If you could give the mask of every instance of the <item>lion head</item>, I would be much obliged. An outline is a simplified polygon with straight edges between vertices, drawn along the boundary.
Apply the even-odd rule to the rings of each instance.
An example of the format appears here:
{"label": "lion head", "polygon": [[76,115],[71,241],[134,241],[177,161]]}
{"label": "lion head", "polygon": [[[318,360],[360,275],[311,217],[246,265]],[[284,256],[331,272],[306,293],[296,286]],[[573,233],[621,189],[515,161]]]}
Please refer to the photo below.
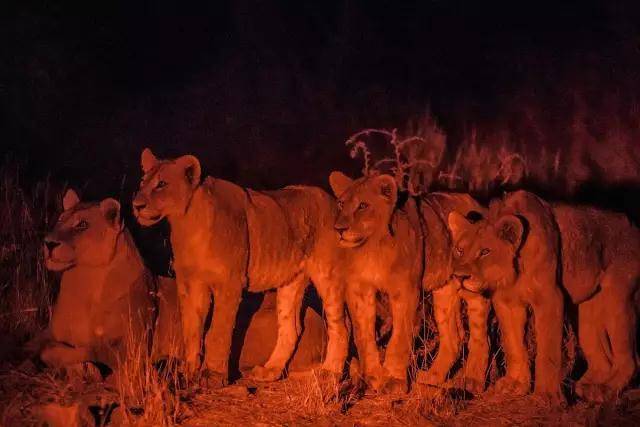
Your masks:
{"label": "lion head", "polygon": [[501,287],[513,285],[518,277],[517,264],[518,252],[524,237],[524,225],[521,219],[515,215],[503,215],[496,219],[482,219],[476,222],[455,211],[449,214],[448,221],[454,243],[453,265],[454,275],[460,282],[462,287],[470,291],[480,293],[487,291],[492,292]]}
{"label": "lion head", "polygon": [[339,238],[339,245],[346,248],[352,248],[362,246],[369,239],[389,233],[390,222],[396,205],[398,189],[395,179],[388,175],[379,175],[371,177],[364,177],[354,180],[339,172],[333,171],[330,176],[330,185],[338,200],[338,207],[339,211],[335,221],[334,226]]}
{"label": "lion head", "polygon": [[200,183],[201,170],[200,163],[196,157],[191,155],[185,155],[173,160],[158,160],[150,150],[147,148],[142,152],[141,163],[144,175],[141,181],[139,190],[133,202],[134,215],[142,226],[151,226],[166,217],[183,214],[187,209],[194,191]]}
{"label": "lion head", "polygon": [[96,267],[109,263],[114,256],[118,237],[123,230],[123,226],[120,220],[120,203],[112,198],[108,198],[98,203],[81,203],[78,196],[73,190],[69,189],[63,197],[63,211],[53,229],[44,239],[44,253],[47,268],[54,271],[62,271],[78,265]]}

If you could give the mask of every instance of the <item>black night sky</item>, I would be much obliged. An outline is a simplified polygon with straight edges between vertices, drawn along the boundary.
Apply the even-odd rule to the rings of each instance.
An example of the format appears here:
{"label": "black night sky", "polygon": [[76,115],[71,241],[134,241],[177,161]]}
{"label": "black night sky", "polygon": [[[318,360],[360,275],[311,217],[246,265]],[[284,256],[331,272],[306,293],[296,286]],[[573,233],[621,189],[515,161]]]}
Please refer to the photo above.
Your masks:
{"label": "black night sky", "polygon": [[[470,126],[508,127],[524,139],[533,131],[526,124],[527,112],[534,111],[545,136],[536,139],[537,143],[563,144],[556,130],[569,127],[577,90],[594,110],[611,110],[605,101],[613,95],[621,106],[636,105],[640,56],[640,8],[637,1],[473,1],[451,0],[400,1],[343,0],[243,1],[15,1],[3,4],[0,18],[0,143],[6,157],[22,162],[27,179],[39,180],[48,174],[56,181],[66,181],[97,198],[120,192],[123,180],[128,188],[138,182],[140,150],[147,145],[162,157],[191,153],[200,157],[206,173],[262,189],[295,183],[324,185],[332,168],[355,173],[361,165],[349,159],[343,140],[364,127],[400,127],[430,109],[448,135],[452,147]],[[605,116],[594,112],[594,122]]]}

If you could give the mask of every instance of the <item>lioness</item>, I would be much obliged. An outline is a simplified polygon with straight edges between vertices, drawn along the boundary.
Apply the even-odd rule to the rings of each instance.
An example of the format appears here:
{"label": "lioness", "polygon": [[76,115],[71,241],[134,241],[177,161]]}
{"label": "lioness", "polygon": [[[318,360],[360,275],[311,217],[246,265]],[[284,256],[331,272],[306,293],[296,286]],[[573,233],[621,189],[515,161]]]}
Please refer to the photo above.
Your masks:
{"label": "lioness", "polygon": [[211,329],[205,337],[204,366],[209,372],[210,385],[224,385],[228,379],[228,365],[231,339],[242,290],[259,291],[277,288],[278,332],[277,343],[266,365],[254,367],[253,374],[256,379],[272,381],[280,377],[295,348],[301,330],[300,313],[303,294],[309,280],[313,281],[323,301],[328,329],[327,355],[321,367],[337,374],[342,372],[347,353],[347,332],[344,322],[344,298],[336,267],[341,257],[333,236],[332,224],[336,206],[329,195],[317,188],[297,186],[269,192],[259,192],[243,188],[226,181],[209,177],[202,184],[200,163],[196,157],[187,155],[171,160],[158,160],[148,148],[141,155],[143,176],[139,191],[134,200],[134,213],[140,225],[151,226],[166,217],[169,222],[181,311],[186,363],[189,371],[194,372],[199,368],[204,323],[213,294],[214,308]]}
{"label": "lioness", "polygon": [[586,399],[601,400],[624,388],[637,370],[637,358],[635,340],[637,292],[640,275],[640,231],[623,215],[588,207],[578,207],[561,204],[550,205],[530,193],[518,190],[491,204],[489,217],[480,228],[474,224],[474,232],[468,233],[467,220],[454,213],[450,215],[450,227],[456,232],[467,229],[466,234],[459,242],[455,271],[465,288],[475,292],[489,292],[501,327],[507,362],[507,375],[496,384],[497,389],[520,394],[528,392],[530,387],[530,372],[524,338],[527,303],[534,309],[537,348],[535,390],[560,399],[561,347],[563,320],[563,287],[573,303],[579,305],[579,342],[590,366],[575,390]]}
{"label": "lioness", "polygon": [[155,316],[151,292],[155,290],[154,278],[145,267],[130,235],[120,222],[120,203],[110,198],[98,203],[81,203],[76,193],[68,189],[63,200],[64,209],[52,231],[46,236],[44,247],[46,266],[50,270],[63,272],[58,297],[53,309],[47,333],[49,340],[41,353],[41,358],[46,364],[61,367],[89,361],[104,363],[117,373],[121,364],[129,354],[140,352],[130,346],[142,346],[143,350],[147,349],[149,335]]}
{"label": "lioness", "polygon": [[[458,355],[461,338],[459,328],[460,304],[457,290],[449,280],[451,273],[451,238],[445,222],[446,214],[455,209],[466,214],[471,211],[483,212],[483,208],[469,196],[435,193],[422,199],[419,208],[411,197],[402,206],[398,207],[398,189],[395,179],[388,175],[369,176],[353,180],[340,172],[330,174],[330,184],[338,200],[339,211],[334,224],[340,245],[350,249],[345,277],[346,285],[346,300],[354,325],[355,338],[366,381],[375,389],[381,389],[388,383],[406,387],[408,364],[413,342],[413,328],[421,283],[425,290],[433,291],[436,319],[441,340],[438,355],[429,372],[420,374],[419,382],[430,384],[442,384]],[[472,352],[468,365],[469,386],[473,389],[484,386],[484,378],[488,357],[488,346],[486,330],[488,303],[481,296],[469,295],[469,312],[472,328],[470,345]],[[392,335],[382,366],[375,340],[375,294],[382,291],[388,295],[393,321]]]}

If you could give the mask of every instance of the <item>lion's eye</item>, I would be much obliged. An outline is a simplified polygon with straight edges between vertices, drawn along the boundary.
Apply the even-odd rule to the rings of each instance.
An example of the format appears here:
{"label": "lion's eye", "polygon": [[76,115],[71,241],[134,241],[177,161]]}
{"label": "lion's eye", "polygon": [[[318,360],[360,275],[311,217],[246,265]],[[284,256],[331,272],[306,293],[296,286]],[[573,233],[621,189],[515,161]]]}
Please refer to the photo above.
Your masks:
{"label": "lion's eye", "polygon": [[159,180],[157,184],[156,185],[155,189],[160,189],[166,187],[168,185],[167,182],[163,181],[164,180]]}
{"label": "lion's eye", "polygon": [[454,248],[455,254],[457,257],[461,257],[465,254],[464,253],[463,249],[458,246],[457,246]]}
{"label": "lion's eye", "polygon": [[365,202],[361,202],[358,206],[358,210],[364,210],[364,209],[368,208],[369,204]]}
{"label": "lion's eye", "polygon": [[75,229],[81,231],[86,230],[88,227],[88,223],[86,220],[82,219],[74,226]]}
{"label": "lion's eye", "polygon": [[491,250],[487,248],[483,248],[479,253],[479,257],[483,257],[488,255],[491,251]]}

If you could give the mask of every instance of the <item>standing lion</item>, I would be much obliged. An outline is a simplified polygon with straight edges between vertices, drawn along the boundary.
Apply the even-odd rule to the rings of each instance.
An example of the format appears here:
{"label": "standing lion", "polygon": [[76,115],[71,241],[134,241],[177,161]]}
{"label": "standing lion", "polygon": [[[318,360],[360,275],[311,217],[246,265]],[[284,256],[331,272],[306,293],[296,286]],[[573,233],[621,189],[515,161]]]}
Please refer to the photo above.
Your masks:
{"label": "standing lion", "polygon": [[588,370],[576,386],[577,394],[591,400],[602,400],[625,388],[637,370],[636,330],[638,295],[640,280],[640,232],[624,215],[585,206],[573,206],[562,204],[548,204],[531,193],[518,190],[491,204],[489,218],[469,233],[467,220],[452,212],[449,221],[454,233],[465,232],[466,236],[459,239],[455,270],[464,287],[474,292],[490,292],[500,326],[507,362],[507,374],[496,385],[496,389],[513,394],[523,394],[529,392],[531,376],[524,338],[528,304],[534,311],[537,348],[535,364],[535,392],[561,399],[561,354],[563,319],[563,288],[573,304],[578,304],[579,328],[579,343],[587,360]]}
{"label": "standing lion", "polygon": [[[228,382],[228,366],[232,334],[243,288],[256,292],[277,288],[278,333],[276,345],[266,365],[254,367],[253,374],[256,379],[272,381],[280,377],[293,353],[302,329],[300,314],[304,290],[311,279],[323,301],[328,331],[328,343],[323,368],[337,374],[342,372],[347,353],[348,336],[344,320],[344,298],[338,269],[340,254],[334,239],[332,225],[336,206],[329,195],[317,188],[297,186],[269,192],[259,192],[243,188],[226,181],[209,177],[202,182],[200,163],[196,157],[189,155],[169,160],[158,160],[148,148],[142,152],[141,162],[144,175],[133,203],[135,216],[141,225],[150,226],[166,217],[169,222],[181,313],[186,362],[189,371],[194,372],[199,368],[201,354],[204,350],[204,367],[208,370],[210,384],[220,386]],[[211,328],[204,338],[204,326],[212,295],[214,304]]]}

